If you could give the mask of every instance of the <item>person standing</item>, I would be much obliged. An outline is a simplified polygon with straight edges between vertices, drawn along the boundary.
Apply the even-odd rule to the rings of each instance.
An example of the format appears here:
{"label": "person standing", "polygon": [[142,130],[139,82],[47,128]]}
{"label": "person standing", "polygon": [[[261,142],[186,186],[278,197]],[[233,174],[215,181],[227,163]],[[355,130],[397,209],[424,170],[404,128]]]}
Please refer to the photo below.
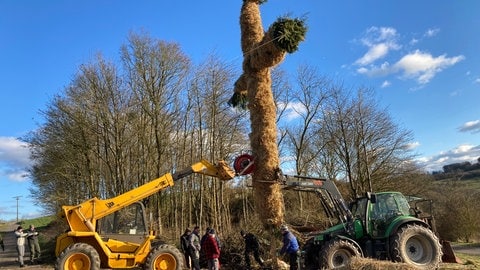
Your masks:
{"label": "person standing", "polygon": [[35,228],[34,225],[30,225],[29,227],[27,239],[30,252],[30,260],[31,264],[35,264],[35,260],[38,261],[41,253],[38,238],[38,233]]}
{"label": "person standing", "polygon": [[296,237],[291,233],[286,225],[282,225],[281,228],[281,232],[283,236],[283,245],[280,251],[280,255],[287,254],[288,254],[289,258],[290,270],[296,270],[298,269],[297,258],[298,257],[297,253],[299,249],[299,245]]}
{"label": "person standing", "polygon": [[[203,267],[207,267],[207,260],[205,254],[206,253],[202,250],[201,249],[200,256],[200,265],[203,269]],[[208,227],[207,228],[204,235],[201,237],[200,244],[202,246],[204,241],[209,237],[209,233],[211,229],[212,228]],[[218,235],[215,234],[215,240],[216,238],[218,248],[221,250],[222,246],[221,242],[218,236]]]}
{"label": "person standing", "polygon": [[3,240],[3,236],[1,232],[0,235],[0,244],[2,248],[2,251],[5,251],[4,241]]}
{"label": "person standing", "polygon": [[189,270],[190,268],[190,258],[189,243],[189,239],[191,232],[191,230],[187,228],[183,234],[181,235],[180,240],[181,250],[184,255],[186,263],[186,266]]}
{"label": "person standing", "polygon": [[192,269],[196,270],[200,270],[200,248],[201,250],[200,242],[200,238],[199,233],[200,229],[197,225],[190,235],[189,240],[189,247],[190,255],[192,263]]}
{"label": "person standing", "polygon": [[245,243],[245,249],[244,253],[245,261],[247,268],[247,269],[251,269],[250,253],[253,253],[255,259],[260,266],[264,266],[264,263],[259,254],[259,244],[258,240],[254,234],[245,232],[243,229],[240,233],[243,238]]}
{"label": "person standing", "polygon": [[219,264],[220,250],[215,234],[215,230],[211,228],[209,232],[202,244],[202,249],[204,252],[206,257],[208,270],[219,270]]}
{"label": "person standing", "polygon": [[23,228],[20,226],[18,226],[14,233],[16,233],[15,234],[17,238],[17,244],[18,260],[20,264],[20,267],[25,267],[24,263],[25,247],[25,239],[28,234],[24,232],[23,233]]}
{"label": "person standing", "polygon": [[[207,261],[206,257],[205,252],[202,248],[200,252],[199,264],[201,268],[206,268],[207,266]],[[205,232],[202,236],[200,242],[200,246],[203,246],[203,244],[206,240],[208,238],[209,232],[211,228],[209,227],[207,227]]]}

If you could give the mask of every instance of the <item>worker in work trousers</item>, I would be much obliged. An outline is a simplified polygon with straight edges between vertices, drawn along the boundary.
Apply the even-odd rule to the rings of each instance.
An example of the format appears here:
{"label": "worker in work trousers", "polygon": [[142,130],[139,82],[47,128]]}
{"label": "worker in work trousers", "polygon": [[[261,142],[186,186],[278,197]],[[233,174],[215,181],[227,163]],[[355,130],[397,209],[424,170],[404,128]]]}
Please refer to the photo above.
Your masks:
{"label": "worker in work trousers", "polygon": [[260,266],[264,266],[263,260],[260,258],[259,251],[259,244],[258,240],[254,234],[245,232],[243,229],[240,233],[243,238],[245,243],[245,251],[244,253],[245,261],[247,269],[251,269],[250,253],[253,253],[253,255],[255,259]]}
{"label": "worker in work trousers", "polygon": [[37,261],[39,260],[41,253],[38,238],[38,234],[39,234],[35,229],[34,225],[30,225],[29,229],[27,232],[28,236],[27,237],[28,244],[30,252],[30,260],[31,264],[33,264]]}
{"label": "worker in work trousers", "polygon": [[287,254],[289,255],[289,258],[290,270],[297,270],[298,268],[298,256],[297,254],[299,250],[299,245],[297,240],[295,236],[291,233],[286,225],[282,225],[281,228],[281,232],[283,236],[283,245],[281,250],[280,251],[280,255]]}
{"label": "worker in work trousers", "polygon": [[18,226],[14,233],[17,238],[17,243],[18,261],[21,267],[25,267],[23,258],[25,254],[25,238],[26,238],[28,234],[24,232],[23,233],[23,228],[20,226]]}
{"label": "worker in work trousers", "polygon": [[196,226],[193,231],[190,235],[189,240],[189,247],[191,259],[192,267],[192,269],[196,270],[200,270],[200,261],[199,263],[200,257],[200,248],[201,250],[199,232],[200,230],[198,226]]}
{"label": "worker in work trousers", "polygon": [[184,255],[186,263],[186,266],[189,270],[190,268],[190,256],[189,243],[189,239],[191,232],[191,230],[187,228],[184,233],[185,234],[182,234],[180,238],[180,242],[181,250]]}

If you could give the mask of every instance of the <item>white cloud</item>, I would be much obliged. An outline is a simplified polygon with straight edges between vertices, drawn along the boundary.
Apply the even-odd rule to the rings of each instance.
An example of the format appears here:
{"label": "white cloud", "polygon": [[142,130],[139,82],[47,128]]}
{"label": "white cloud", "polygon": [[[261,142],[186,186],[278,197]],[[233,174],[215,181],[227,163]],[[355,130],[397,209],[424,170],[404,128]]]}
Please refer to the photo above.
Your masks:
{"label": "white cloud", "polygon": [[390,86],[391,86],[391,82],[387,81],[384,81],[381,86],[381,88],[386,88]]}
{"label": "white cloud", "polygon": [[390,50],[397,50],[401,47],[396,43],[397,35],[396,29],[387,27],[372,27],[367,30],[365,36],[361,39],[361,43],[369,48],[367,52],[360,58],[355,61],[355,64],[360,65],[368,65],[374,62],[379,59],[384,58],[388,54]]}
{"label": "white cloud", "polygon": [[449,95],[453,97],[460,95],[461,91],[460,90],[456,90],[451,92],[450,93]]}
{"label": "white cloud", "polygon": [[437,35],[440,31],[440,29],[436,28],[432,29],[428,29],[425,33],[424,36],[428,37],[432,37]]}
{"label": "white cloud", "polygon": [[405,77],[409,78],[413,78],[417,80],[420,84],[425,84],[429,82],[436,74],[444,69],[457,63],[463,60],[464,56],[462,55],[448,58],[445,54],[434,58],[431,54],[422,52],[419,49],[414,52],[406,55],[401,58],[398,62],[393,65],[393,69],[402,72]]}
{"label": "white cloud", "polygon": [[477,78],[475,81],[475,83],[480,83],[480,78]]}
{"label": "white cloud", "polygon": [[460,132],[464,132],[479,133],[480,131],[480,120],[475,120],[473,121],[469,121],[465,123],[461,126],[458,128]]}
{"label": "white cloud", "polygon": [[360,58],[355,63],[359,65],[367,65],[372,63],[378,59],[382,58],[386,55],[388,54],[389,49],[388,45],[384,43],[379,43],[381,44],[376,44],[370,47],[370,48],[367,53]]}
{"label": "white cloud", "polygon": [[[388,27],[372,27],[367,29],[364,35],[360,40],[362,45],[368,47],[368,51],[355,61],[354,65],[358,66],[357,73],[369,76],[385,76],[398,73],[402,78],[415,80],[421,85],[429,83],[438,73],[451,66],[452,66],[465,59],[463,55],[448,57],[444,54],[439,56],[434,56],[430,53],[424,52],[418,49],[408,54],[398,56],[400,60],[396,60],[389,56],[390,52],[398,50],[402,47],[398,41],[400,36],[394,28]],[[424,33],[424,37],[432,37],[438,34],[440,30],[436,27],[428,30]],[[410,39],[410,46],[417,44],[420,41],[416,39]],[[385,58],[382,64],[375,62]]]}
{"label": "white cloud", "polygon": [[391,74],[395,72],[395,71],[392,67],[389,62],[385,62],[378,66],[373,66],[375,65],[370,66],[370,69],[366,67],[361,67],[357,69],[358,74],[363,74],[368,76],[371,77],[383,77]]}
{"label": "white cloud", "polygon": [[27,170],[31,166],[30,154],[29,149],[27,144],[21,141],[16,138],[10,137],[0,137],[0,174],[7,176],[10,180],[19,181],[24,181]]}
{"label": "white cloud", "polygon": [[403,56],[398,62],[391,66],[388,62],[385,62],[379,66],[373,66],[369,68],[365,67],[361,67],[356,70],[360,74],[364,74],[368,76],[384,76],[395,73],[401,73],[403,77],[416,80],[421,84],[426,84],[438,73],[446,68],[455,64],[463,60],[465,56],[458,56],[449,58],[444,55],[434,57],[430,54],[422,52],[418,50],[410,54]]}
{"label": "white cloud", "polygon": [[420,146],[420,144],[417,140],[416,142],[413,142],[407,145],[407,149],[410,150],[416,149],[416,148]]}
{"label": "white cloud", "polygon": [[296,119],[306,112],[306,108],[305,107],[302,103],[298,102],[291,102],[287,104],[283,103],[281,103],[277,104],[280,110],[281,109],[285,109],[285,117],[287,121],[295,120]]}

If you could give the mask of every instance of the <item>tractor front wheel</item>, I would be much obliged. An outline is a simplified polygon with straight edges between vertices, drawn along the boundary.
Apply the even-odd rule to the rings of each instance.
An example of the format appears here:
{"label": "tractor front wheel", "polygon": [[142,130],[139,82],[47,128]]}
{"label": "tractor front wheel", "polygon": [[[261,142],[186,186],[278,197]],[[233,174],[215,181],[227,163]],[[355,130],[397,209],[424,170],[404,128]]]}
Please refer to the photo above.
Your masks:
{"label": "tractor front wheel", "polygon": [[320,253],[320,257],[321,259],[320,263],[321,269],[332,269],[345,268],[349,266],[352,256],[362,256],[358,248],[354,244],[349,241],[340,239],[332,240],[327,243]]}
{"label": "tractor front wheel", "polygon": [[398,262],[404,262],[423,269],[437,269],[439,264],[441,261],[442,252],[440,243],[436,235],[429,229],[423,226],[417,225],[408,225],[400,228],[392,240],[391,249],[392,260]]}
{"label": "tractor front wheel", "polygon": [[172,246],[168,245],[160,245],[151,251],[147,258],[144,266],[144,270],[180,270],[184,269],[184,258],[178,249]]}
{"label": "tractor front wheel", "polygon": [[91,246],[87,244],[83,243],[75,243],[66,248],[59,256],[56,261],[55,266],[55,270],[100,270],[100,258],[98,252]]}

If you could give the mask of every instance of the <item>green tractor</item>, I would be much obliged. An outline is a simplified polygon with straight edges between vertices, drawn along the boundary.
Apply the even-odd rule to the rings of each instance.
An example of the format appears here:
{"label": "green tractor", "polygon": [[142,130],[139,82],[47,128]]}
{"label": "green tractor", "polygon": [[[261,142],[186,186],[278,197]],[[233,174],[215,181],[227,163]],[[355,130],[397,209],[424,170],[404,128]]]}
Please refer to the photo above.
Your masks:
{"label": "green tractor", "polygon": [[[300,256],[299,269],[310,270],[343,268],[347,266],[353,256],[357,256],[406,263],[420,269],[437,269],[442,259],[442,247],[436,233],[431,201],[415,198],[409,201],[402,193],[394,192],[366,193],[364,197],[357,199],[347,206],[341,194],[333,181],[325,179],[293,175],[282,175],[283,189],[310,192],[317,194],[327,217],[332,221],[332,226],[324,231],[308,233],[306,244],[302,248]],[[243,154],[235,159],[234,168],[237,175],[247,175],[253,171],[254,160],[250,154]]]}
{"label": "green tractor", "polygon": [[284,188],[294,190],[315,192],[319,197],[328,219],[336,220],[336,224],[324,231],[310,233],[301,253],[300,269],[333,269],[345,267],[350,261],[353,256],[358,256],[406,263],[421,269],[437,269],[442,257],[442,247],[436,234],[433,216],[420,211],[417,204],[421,204],[426,209],[425,203],[429,203],[430,211],[432,206],[431,201],[421,200],[417,197],[413,202],[399,192],[366,193],[364,197],[356,199],[348,207],[333,181],[308,177],[285,175]]}

